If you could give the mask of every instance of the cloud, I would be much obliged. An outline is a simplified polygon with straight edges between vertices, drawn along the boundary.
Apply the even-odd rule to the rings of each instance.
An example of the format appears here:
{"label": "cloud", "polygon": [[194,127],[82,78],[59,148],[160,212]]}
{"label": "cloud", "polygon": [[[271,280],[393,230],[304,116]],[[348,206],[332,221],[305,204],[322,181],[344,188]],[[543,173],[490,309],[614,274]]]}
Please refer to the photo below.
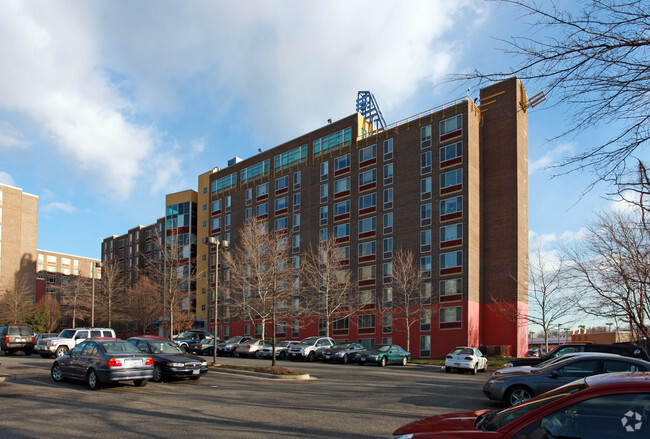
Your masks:
{"label": "cloud", "polygon": [[568,143],[561,144],[545,153],[542,157],[529,161],[529,175],[542,171],[548,167],[548,166],[556,163],[568,153],[571,153],[575,148],[577,144],[576,142],[570,142]]}
{"label": "cloud", "polygon": [[5,148],[23,148],[29,143],[22,139],[22,134],[14,129],[9,123],[0,121],[0,149]]}
{"label": "cloud", "polygon": [[43,212],[48,213],[56,211],[61,211],[67,213],[74,213],[78,211],[78,209],[72,205],[68,203],[56,202],[52,202],[39,209]]}
{"label": "cloud", "polygon": [[11,175],[5,172],[0,171],[0,184],[8,185],[9,186],[16,187],[16,184]]}

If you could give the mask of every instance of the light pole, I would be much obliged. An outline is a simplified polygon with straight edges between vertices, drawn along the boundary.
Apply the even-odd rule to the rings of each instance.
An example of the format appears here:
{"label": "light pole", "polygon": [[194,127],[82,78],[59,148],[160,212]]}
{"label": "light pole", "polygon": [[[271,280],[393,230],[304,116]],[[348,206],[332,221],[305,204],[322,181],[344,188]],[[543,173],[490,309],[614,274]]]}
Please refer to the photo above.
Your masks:
{"label": "light pole", "polygon": [[213,365],[217,364],[216,363],[217,355],[217,338],[218,330],[217,332],[218,316],[218,298],[219,276],[219,247],[225,249],[229,247],[229,241],[225,240],[219,240],[213,237],[207,237],[205,243],[210,245],[215,246],[215,261],[216,265],[215,276],[215,289],[214,308],[213,306],[214,314],[214,332],[213,355]]}
{"label": "light pole", "polygon": [[96,268],[101,268],[103,263],[99,262],[95,262],[92,266],[92,270],[91,274],[92,280],[92,290],[91,313],[91,327],[94,327],[95,303],[95,284],[96,272]]}

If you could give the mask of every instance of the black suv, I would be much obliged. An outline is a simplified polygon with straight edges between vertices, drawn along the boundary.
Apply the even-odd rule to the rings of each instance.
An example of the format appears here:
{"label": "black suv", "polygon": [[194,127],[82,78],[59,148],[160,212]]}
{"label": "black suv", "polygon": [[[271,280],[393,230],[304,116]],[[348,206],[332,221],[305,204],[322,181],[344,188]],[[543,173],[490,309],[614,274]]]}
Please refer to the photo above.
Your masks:
{"label": "black suv", "polygon": [[510,361],[507,365],[508,367],[533,366],[555,357],[574,352],[582,352],[609,353],[636,358],[647,361],[650,361],[648,354],[643,348],[629,343],[603,344],[587,343],[569,343],[560,345],[553,349],[548,354],[538,357],[518,358]]}
{"label": "black suv", "polygon": [[31,327],[26,325],[8,325],[4,326],[0,326],[0,351],[5,355],[19,351],[23,351],[27,355],[31,355],[34,345],[34,333]]}

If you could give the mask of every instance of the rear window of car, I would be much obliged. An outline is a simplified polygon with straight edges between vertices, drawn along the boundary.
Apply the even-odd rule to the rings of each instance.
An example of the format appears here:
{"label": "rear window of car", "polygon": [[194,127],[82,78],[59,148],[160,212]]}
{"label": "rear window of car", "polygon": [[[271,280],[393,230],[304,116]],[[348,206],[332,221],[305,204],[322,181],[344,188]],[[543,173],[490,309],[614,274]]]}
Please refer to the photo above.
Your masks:
{"label": "rear window of car", "polygon": [[114,337],[114,334],[109,330],[105,330],[103,331],[102,332],[102,336],[105,337]]}
{"label": "rear window of car", "polygon": [[101,343],[102,346],[106,353],[112,354],[129,353],[142,353],[142,351],[133,344],[129,342],[106,341]]}
{"label": "rear window of car", "polygon": [[7,334],[10,335],[21,335],[25,336],[29,335],[33,335],[33,333],[30,327],[26,326],[9,326]]}

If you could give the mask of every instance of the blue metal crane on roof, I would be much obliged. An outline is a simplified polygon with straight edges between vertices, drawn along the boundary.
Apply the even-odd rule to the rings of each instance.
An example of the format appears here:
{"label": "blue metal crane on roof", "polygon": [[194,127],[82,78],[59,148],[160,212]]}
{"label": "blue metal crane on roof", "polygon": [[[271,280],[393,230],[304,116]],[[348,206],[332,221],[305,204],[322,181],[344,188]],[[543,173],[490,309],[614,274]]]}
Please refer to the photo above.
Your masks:
{"label": "blue metal crane on roof", "polygon": [[370,91],[359,91],[356,103],[356,111],[367,119],[377,131],[383,131],[386,129],[386,125],[385,121],[374,96]]}

